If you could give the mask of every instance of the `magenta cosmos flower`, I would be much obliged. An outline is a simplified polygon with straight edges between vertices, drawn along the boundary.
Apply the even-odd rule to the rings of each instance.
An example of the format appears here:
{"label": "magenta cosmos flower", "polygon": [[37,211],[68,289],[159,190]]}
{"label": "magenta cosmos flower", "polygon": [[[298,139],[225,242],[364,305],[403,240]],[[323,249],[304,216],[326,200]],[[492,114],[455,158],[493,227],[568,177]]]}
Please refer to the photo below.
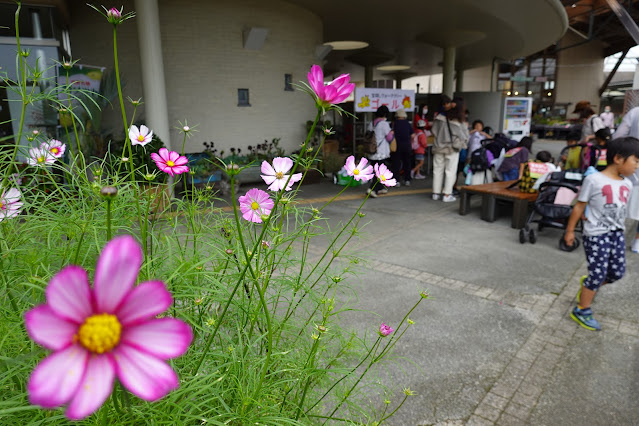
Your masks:
{"label": "magenta cosmos flower", "polygon": [[152,141],[153,133],[149,128],[142,124],[138,130],[138,126],[132,125],[129,131],[129,137],[131,141],[132,145],[139,145],[143,146],[147,144]]}
{"label": "magenta cosmos flower", "polygon": [[309,84],[316,96],[318,105],[323,108],[327,108],[334,104],[338,104],[344,102],[353,91],[355,87],[355,84],[351,83],[349,74],[343,74],[331,82],[325,85],[323,72],[320,66],[316,65],[313,65],[307,77],[308,77]]}
{"label": "magenta cosmos flower", "polygon": [[354,156],[349,156],[346,161],[345,166],[348,175],[354,177],[355,180],[363,182],[366,182],[373,178],[373,168],[370,164],[367,167],[368,161],[364,156],[356,166],[355,163]]}
{"label": "magenta cosmos flower", "polygon": [[378,163],[377,162],[374,166],[375,175],[383,185],[391,187],[396,185],[396,179],[393,179],[393,173],[388,169],[386,165]]}
{"label": "magenta cosmos flower", "polygon": [[59,159],[64,155],[67,146],[60,141],[55,139],[51,139],[47,141],[40,144],[40,149],[43,150],[48,151],[53,157]]}
{"label": "magenta cosmos flower", "polygon": [[[277,157],[273,159],[272,167],[267,161],[263,161],[261,167],[262,177],[266,184],[271,185],[267,188],[272,191],[278,191],[283,189],[289,178],[288,172],[292,167],[294,163],[289,157]],[[285,190],[288,191],[292,189],[292,185],[302,179],[302,173],[297,173],[292,175]]]}
{"label": "magenta cosmos flower", "polygon": [[251,222],[260,223],[262,222],[262,216],[268,216],[271,212],[274,206],[274,201],[270,199],[269,194],[256,188],[253,188],[244,195],[239,197],[240,208],[244,219]]}
{"label": "magenta cosmos flower", "polygon": [[188,160],[185,156],[181,156],[175,151],[169,151],[165,148],[161,148],[158,153],[152,153],[151,156],[160,170],[167,173],[172,176],[190,171],[187,165]]}
{"label": "magenta cosmos flower", "polygon": [[392,333],[394,330],[389,326],[384,323],[383,322],[380,326],[379,333],[381,336],[385,337]]}
{"label": "magenta cosmos flower", "polygon": [[23,203],[19,200],[21,200],[21,191],[15,188],[12,188],[7,191],[3,191],[0,197],[0,222],[4,219],[13,217],[19,214]]}
{"label": "magenta cosmos flower", "polygon": [[182,321],[172,318],[154,318],[171,306],[172,298],[162,281],[150,281],[134,286],[144,256],[139,245],[130,235],[113,238],[104,248],[97,263],[93,288],[90,287],[86,271],[79,266],[67,266],[52,278],[46,290],[46,303],[35,307],[25,314],[25,324],[30,337],[39,344],[54,351],[37,366],[28,381],[29,401],[44,408],[54,408],[67,404],[66,416],[71,419],[85,418],[97,410],[111,393],[115,377],[132,393],[147,401],[157,400],[179,386],[178,376],[164,360],[177,357],[186,352],[193,338],[191,328]]}
{"label": "magenta cosmos flower", "polygon": [[29,148],[29,156],[27,159],[28,164],[34,166],[44,167],[54,163],[56,159],[49,151],[40,147],[35,148]]}

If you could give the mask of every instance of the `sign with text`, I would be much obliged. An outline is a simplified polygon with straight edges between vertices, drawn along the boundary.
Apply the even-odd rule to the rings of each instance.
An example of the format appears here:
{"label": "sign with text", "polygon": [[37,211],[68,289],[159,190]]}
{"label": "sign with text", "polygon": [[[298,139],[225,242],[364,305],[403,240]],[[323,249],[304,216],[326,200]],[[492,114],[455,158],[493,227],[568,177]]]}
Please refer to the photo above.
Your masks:
{"label": "sign with text", "polygon": [[412,111],[415,105],[415,92],[412,90],[369,88],[355,88],[355,95],[354,106],[356,112],[375,112],[381,105],[386,105],[392,113],[400,108],[402,108],[408,112]]}

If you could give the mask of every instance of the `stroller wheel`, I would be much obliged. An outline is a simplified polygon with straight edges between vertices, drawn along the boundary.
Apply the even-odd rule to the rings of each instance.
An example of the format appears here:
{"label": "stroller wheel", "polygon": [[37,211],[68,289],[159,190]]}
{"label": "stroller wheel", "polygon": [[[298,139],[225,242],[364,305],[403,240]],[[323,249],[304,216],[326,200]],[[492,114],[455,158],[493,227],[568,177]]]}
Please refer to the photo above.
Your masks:
{"label": "stroller wheel", "polygon": [[527,235],[525,231],[525,229],[521,228],[519,234],[519,241],[522,245],[523,244],[525,243],[527,239]]}
{"label": "stroller wheel", "polygon": [[537,240],[537,236],[535,230],[533,229],[532,228],[529,232],[529,240],[531,244],[535,244]]}

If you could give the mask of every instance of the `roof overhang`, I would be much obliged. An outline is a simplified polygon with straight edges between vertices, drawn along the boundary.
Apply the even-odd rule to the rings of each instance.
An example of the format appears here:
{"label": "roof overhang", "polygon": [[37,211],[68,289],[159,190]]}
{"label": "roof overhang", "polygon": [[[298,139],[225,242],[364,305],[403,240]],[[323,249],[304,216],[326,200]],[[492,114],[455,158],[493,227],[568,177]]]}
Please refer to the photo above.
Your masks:
{"label": "roof overhang", "polygon": [[[312,0],[287,0],[313,12],[322,19],[324,27],[324,41],[359,40],[369,43],[369,50],[383,53],[392,58],[382,63],[369,64],[375,66],[390,63],[410,66],[410,71],[421,75],[441,72],[442,47],[456,47],[456,69],[467,69],[490,64],[494,58],[505,60],[526,56],[541,50],[557,42],[564,34],[568,27],[567,15],[560,0],[434,0],[408,3],[402,8],[380,0],[326,0],[319,2]],[[353,68],[353,63],[347,59],[357,51],[333,51],[326,58],[326,69],[343,72]]]}

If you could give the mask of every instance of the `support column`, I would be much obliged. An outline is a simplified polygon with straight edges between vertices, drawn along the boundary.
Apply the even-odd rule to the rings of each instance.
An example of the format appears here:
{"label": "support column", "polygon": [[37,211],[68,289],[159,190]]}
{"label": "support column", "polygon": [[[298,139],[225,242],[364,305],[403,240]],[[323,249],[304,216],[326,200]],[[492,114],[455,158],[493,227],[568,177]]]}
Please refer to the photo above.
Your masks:
{"label": "support column", "polygon": [[457,70],[456,73],[456,86],[455,91],[459,93],[459,92],[463,92],[463,87],[464,81],[463,83],[464,71],[462,70]]}
{"label": "support column", "polygon": [[164,142],[167,148],[171,149],[166,91],[160,29],[159,13],[157,0],[135,0],[136,16],[140,53],[146,123]]}
{"label": "support column", "polygon": [[455,66],[455,57],[456,51],[455,47],[444,47],[443,50],[443,78],[442,93],[452,98],[453,96],[453,85]]}
{"label": "support column", "polygon": [[368,65],[364,67],[364,71],[365,87],[369,88],[373,86],[373,74],[374,70],[372,65]]}

